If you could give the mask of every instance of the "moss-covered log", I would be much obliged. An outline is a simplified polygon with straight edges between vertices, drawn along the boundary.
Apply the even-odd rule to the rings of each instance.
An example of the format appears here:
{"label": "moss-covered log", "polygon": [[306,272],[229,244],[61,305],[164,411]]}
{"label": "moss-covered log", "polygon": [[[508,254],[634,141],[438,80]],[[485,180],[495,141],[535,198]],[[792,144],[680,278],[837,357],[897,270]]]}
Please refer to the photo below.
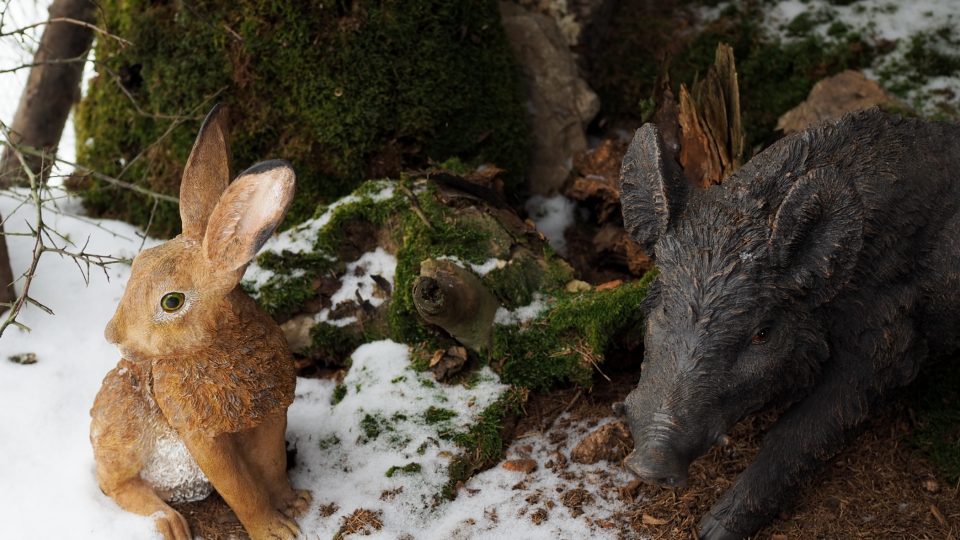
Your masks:
{"label": "moss-covered log", "polygon": [[[456,157],[469,162],[491,162],[507,170],[507,183],[521,180],[529,149],[520,78],[502,30],[497,1],[415,0],[400,2],[288,2],[269,0],[162,2],[105,0],[99,4],[100,24],[110,32],[134,43],[125,47],[113,39],[97,40],[97,73],[76,113],[78,161],[98,171],[174,196],[198,124],[215,101],[230,106],[235,164],[244,167],[262,159],[283,158],[292,161],[298,174],[298,196],[286,223],[308,219],[316,205],[349,193],[365,178],[397,175],[400,170]],[[86,177],[73,182],[93,214],[118,217],[145,227],[154,211],[153,201]],[[176,206],[160,201],[150,228],[151,235],[173,234],[179,226]]]}

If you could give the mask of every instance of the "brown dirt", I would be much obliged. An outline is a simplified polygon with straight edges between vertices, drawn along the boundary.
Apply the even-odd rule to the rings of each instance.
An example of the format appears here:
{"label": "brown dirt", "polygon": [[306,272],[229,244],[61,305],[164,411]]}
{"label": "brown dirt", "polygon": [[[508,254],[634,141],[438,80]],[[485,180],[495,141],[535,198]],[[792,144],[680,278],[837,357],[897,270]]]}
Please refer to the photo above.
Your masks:
{"label": "brown dirt", "polygon": [[[854,440],[801,495],[795,508],[785,513],[758,533],[755,538],[783,540],[791,539],[901,538],[906,539],[957,538],[960,530],[960,486],[947,484],[920,453],[901,441],[911,432],[910,414],[904,402],[896,401],[883,407],[869,424],[865,432]],[[731,445],[715,448],[692,464],[687,488],[678,490],[648,486],[636,481],[618,487],[624,508],[607,519],[593,519],[600,527],[619,530],[625,539],[639,534],[655,539],[694,539],[698,520],[731,484],[756,454],[764,432],[777,418],[776,412],[747,418],[731,431]],[[622,399],[632,387],[636,374],[613,375],[613,381],[600,383],[589,393],[573,389],[532,397],[526,408],[528,415],[520,422],[517,432],[546,431],[552,426],[586,420],[599,421],[611,417],[611,404]],[[571,414],[561,422],[556,420],[564,411]]]}

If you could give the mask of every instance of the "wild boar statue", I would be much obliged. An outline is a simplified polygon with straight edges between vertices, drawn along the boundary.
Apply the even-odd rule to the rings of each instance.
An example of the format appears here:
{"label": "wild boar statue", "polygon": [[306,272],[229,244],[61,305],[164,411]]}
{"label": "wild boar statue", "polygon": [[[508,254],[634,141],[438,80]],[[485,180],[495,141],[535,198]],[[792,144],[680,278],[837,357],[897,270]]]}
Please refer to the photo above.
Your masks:
{"label": "wild boar statue", "polygon": [[645,353],[639,384],[616,409],[627,419],[636,444],[625,464],[645,481],[675,487],[684,484],[689,466],[744,416],[771,406],[793,404],[765,436],[760,453],[700,522],[700,539],[739,539],[754,533],[782,510],[867,417],[880,399],[914,379],[925,358],[957,352],[960,334],[960,125],[901,118],[872,108],[782,139],[749,161],[721,185],[702,190],[689,187],[676,163],[666,156],[658,130],[650,123],[637,130],[620,170],[625,229],[653,255],[659,271],[646,303]]}

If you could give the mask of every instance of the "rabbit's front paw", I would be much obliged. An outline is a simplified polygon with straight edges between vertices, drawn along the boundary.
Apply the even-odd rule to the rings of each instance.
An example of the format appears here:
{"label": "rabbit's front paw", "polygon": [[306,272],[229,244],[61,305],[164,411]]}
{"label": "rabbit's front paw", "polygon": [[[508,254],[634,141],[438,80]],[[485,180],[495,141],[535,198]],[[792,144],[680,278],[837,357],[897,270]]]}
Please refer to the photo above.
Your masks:
{"label": "rabbit's front paw", "polygon": [[270,515],[265,517],[253,527],[249,527],[248,531],[252,540],[292,540],[298,537],[300,533],[299,526],[291,519],[279,512],[274,512]]}
{"label": "rabbit's front paw", "polygon": [[191,540],[192,537],[188,523],[180,513],[171,508],[156,512],[152,517],[154,517],[156,526],[163,536],[165,540]]}
{"label": "rabbit's front paw", "polygon": [[308,508],[312,501],[312,496],[309,490],[298,490],[290,489],[287,494],[280,499],[276,505],[277,509],[290,518],[296,517],[304,513]]}

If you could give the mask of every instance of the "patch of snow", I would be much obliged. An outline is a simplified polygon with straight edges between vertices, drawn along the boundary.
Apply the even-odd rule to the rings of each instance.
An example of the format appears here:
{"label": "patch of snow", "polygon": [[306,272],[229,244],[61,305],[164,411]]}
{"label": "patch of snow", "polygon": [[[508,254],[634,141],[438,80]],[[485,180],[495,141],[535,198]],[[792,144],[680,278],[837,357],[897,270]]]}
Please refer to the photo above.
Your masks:
{"label": "patch of snow", "polygon": [[[474,422],[476,416],[495,401],[507,388],[489,368],[480,369],[476,383],[470,387],[435,384],[430,374],[413,371],[409,361],[409,347],[389,341],[380,341],[363,345],[353,353],[351,369],[342,382],[347,393],[337,405],[330,405],[335,386],[330,380],[298,379],[297,396],[289,412],[289,435],[297,448],[297,465],[290,473],[295,487],[311,487],[316,505],[335,503],[339,510],[326,518],[313,509],[299,522],[309,537],[330,538],[339,530],[341,519],[360,507],[381,513],[384,529],[374,537],[396,538],[406,532],[416,537],[438,537],[425,533],[439,517],[447,513],[446,505],[435,506],[437,496],[448,479],[447,470],[451,458],[461,451],[454,443],[437,434],[461,432]],[[431,408],[442,409],[450,418],[431,425],[424,419]],[[397,470],[412,463],[420,468],[415,473]]]}
{"label": "patch of snow", "polygon": [[349,317],[331,320],[330,313],[343,303],[357,300],[358,296],[375,307],[381,305],[386,299],[374,294],[378,287],[372,276],[379,276],[393,285],[397,262],[395,257],[378,246],[374,251],[363,254],[358,260],[347,264],[345,272],[341,278],[341,286],[331,297],[331,307],[322,309],[316,316],[317,322],[325,322],[337,326],[345,326],[356,321],[356,317]]}
{"label": "patch of snow", "polygon": [[[51,308],[57,314],[51,317],[33,305],[26,305],[19,320],[33,329],[30,333],[11,326],[0,339],[0,457],[0,485],[16,488],[0,490],[0,504],[4,517],[0,522],[0,538],[36,539],[49,538],[71,538],[144,540],[158,538],[151,520],[125,512],[101,492],[95,479],[93,455],[88,436],[90,422],[89,411],[104,375],[118,363],[119,353],[103,339],[103,329],[112,316],[130,272],[127,264],[110,265],[107,276],[94,268],[88,286],[72,261],[49,254],[42,256],[30,295]],[[141,242],[136,228],[121,222],[73,217],[47,210],[43,217],[50,226],[82,246],[89,236],[88,252],[130,257],[138,252]],[[31,206],[18,207],[24,192],[0,192],[0,213],[6,220],[7,232],[26,233],[35,209]],[[14,275],[19,277],[29,265],[33,239],[28,236],[6,236]],[[6,360],[11,354],[34,352],[39,360],[34,365],[19,365]],[[148,240],[146,248],[157,242]]]}
{"label": "patch of snow", "polygon": [[452,262],[463,268],[472,270],[477,276],[482,277],[495,270],[506,268],[508,261],[497,258],[491,258],[481,264],[469,263],[462,260],[455,256],[445,256],[436,257],[437,260],[447,260]]}
{"label": "patch of snow", "polygon": [[[340,207],[367,200],[374,202],[383,202],[393,197],[395,193],[395,182],[389,181],[379,181],[380,189],[375,192],[362,195],[348,195],[330,204],[320,216],[303,222],[292,228],[275,235],[266,242],[260,252],[271,252],[281,256],[283,253],[298,254],[315,251],[315,242],[319,233],[331,220]],[[242,282],[255,292],[253,296],[265,285],[275,279],[287,280],[302,277],[302,272],[298,275],[294,272],[288,275],[278,275],[271,270],[261,267],[255,259],[248,267]]]}
{"label": "patch of snow", "polygon": [[543,233],[552,247],[562,255],[566,255],[566,241],[564,235],[565,231],[574,221],[576,206],[575,202],[560,194],[549,197],[544,197],[537,194],[526,201],[525,207],[538,230]]}
{"label": "patch of snow", "polygon": [[[554,430],[523,435],[513,442],[506,452],[506,459],[527,458],[537,462],[537,469],[526,475],[496,466],[471,478],[460,492],[458,498],[444,508],[443,514],[423,538],[493,539],[510,538],[534,539],[623,538],[616,529],[604,529],[596,523],[624,510],[624,503],[619,499],[617,487],[628,484],[635,477],[620,465],[604,462],[591,465],[575,463],[569,460],[571,450],[585,435],[607,422],[574,421],[565,412],[554,424]],[[591,499],[581,507],[583,514],[576,517],[563,501],[563,494],[570,489],[583,489]],[[537,510],[546,511],[546,519],[539,524],[533,522],[532,515]],[[558,444],[551,443],[551,434],[557,435]],[[522,482],[523,488],[516,488]]]}
{"label": "patch of snow", "polygon": [[[296,400],[289,410],[288,439],[297,446],[297,461],[290,475],[295,486],[313,491],[315,503],[299,521],[307,538],[329,538],[339,529],[342,517],[361,507],[381,513],[383,528],[373,538],[502,538],[610,537],[559,506],[550,511],[550,520],[536,527],[519,509],[526,503],[512,487],[519,479],[516,474],[496,467],[473,478],[455,501],[434,505],[434,496],[447,479],[446,467],[461,449],[443,435],[463,430],[507,389],[489,368],[482,369],[470,387],[435,384],[430,374],[413,371],[408,347],[387,340],[361,346],[353,355],[352,365],[343,382],[347,393],[337,405],[330,403],[337,384],[331,380],[298,379]],[[53,317],[28,304],[20,320],[34,329],[30,333],[11,327],[0,340],[0,485],[17,488],[0,490],[0,507],[6,510],[0,524],[0,538],[65,538],[111,540],[143,540],[160,538],[151,519],[124,511],[98,489],[89,437],[89,411],[104,374],[114,367],[120,355],[102,338],[102,330],[114,312],[131,269],[123,263],[109,267],[109,281],[95,271],[87,287],[72,261],[46,255],[41,261],[31,294],[56,312]],[[90,236],[90,252],[134,256],[142,246],[137,229],[124,223],[70,216],[51,211],[45,213],[48,223],[80,244]],[[19,206],[22,193],[0,193],[0,211],[10,232],[26,232],[33,208]],[[547,467],[547,436],[515,442],[534,445],[533,457],[542,464],[527,480],[547,497],[558,497],[546,488],[555,480]],[[29,264],[32,242],[28,236],[7,236],[14,273],[20,275]],[[356,261],[354,265],[390,275],[390,258],[375,251]],[[24,366],[6,360],[9,355],[26,352],[37,353],[38,363]],[[423,416],[432,406],[446,411],[450,418],[428,425]],[[339,509],[328,517],[320,517],[319,504],[334,503]],[[417,472],[389,471],[412,463],[420,466]],[[50,519],[49,508],[56,508],[56,519]],[[68,199],[62,207],[76,207]],[[372,425],[379,433],[366,433]]]}
{"label": "patch of snow", "polygon": [[539,292],[534,292],[532,302],[526,306],[522,306],[512,311],[500,306],[495,315],[495,323],[502,325],[513,325],[526,323],[536,318],[549,307],[548,304]]}
{"label": "patch of snow", "polygon": [[[832,25],[842,24],[872,44],[894,43],[894,47],[881,50],[864,72],[868,78],[880,81],[888,89],[908,88],[899,92],[899,97],[924,114],[934,114],[942,105],[954,109],[960,108],[960,72],[938,77],[928,77],[923,80],[906,80],[907,75],[900,66],[908,65],[906,54],[913,39],[919,35],[932,36],[938,31],[946,31],[951,37],[948,43],[930,43],[932,47],[952,56],[960,56],[960,48],[955,30],[960,22],[960,4],[954,0],[914,0],[910,2],[892,2],[888,0],[860,0],[844,5],[836,5],[828,0],[782,0],[760,4],[764,16],[763,27],[771,37],[784,41],[798,39],[789,34],[788,25],[799,16],[806,14],[812,21],[811,31],[828,43],[837,41],[828,33]],[[742,1],[722,2],[716,6],[699,10],[701,19],[706,22],[717,19],[729,5],[743,6]]]}
{"label": "patch of snow", "polygon": [[340,207],[365,200],[380,202],[393,198],[395,189],[393,181],[383,181],[380,191],[364,195],[348,195],[330,204],[320,216],[306,221],[294,227],[272,237],[263,247],[261,252],[268,251],[280,254],[285,252],[296,254],[313,251],[315,241],[320,230],[329,223]]}

